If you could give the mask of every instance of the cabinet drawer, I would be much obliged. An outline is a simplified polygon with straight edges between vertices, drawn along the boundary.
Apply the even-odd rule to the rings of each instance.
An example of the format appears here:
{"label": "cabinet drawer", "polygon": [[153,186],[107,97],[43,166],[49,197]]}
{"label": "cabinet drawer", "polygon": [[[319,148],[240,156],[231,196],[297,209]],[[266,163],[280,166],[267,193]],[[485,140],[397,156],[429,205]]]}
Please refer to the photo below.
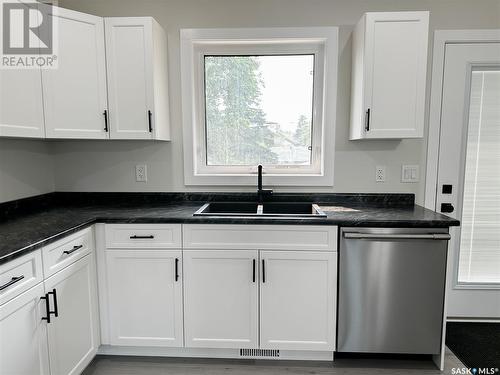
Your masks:
{"label": "cabinet drawer", "polygon": [[181,235],[181,224],[110,224],[105,226],[106,238],[106,245],[107,249],[116,248],[181,248],[182,244]]}
{"label": "cabinet drawer", "polygon": [[54,243],[44,247],[42,250],[44,271],[45,277],[46,278],[64,268],[92,251],[94,247],[92,232],[92,228],[87,228],[83,230],[68,236]]}
{"label": "cabinet drawer", "polygon": [[38,250],[13,260],[0,266],[0,305],[10,300],[43,280],[42,267],[42,260],[41,251]]}
{"label": "cabinet drawer", "polygon": [[336,251],[337,247],[337,226],[331,226],[257,225],[199,225],[194,224],[183,226],[184,238],[184,249],[259,249],[294,250],[311,250]]}

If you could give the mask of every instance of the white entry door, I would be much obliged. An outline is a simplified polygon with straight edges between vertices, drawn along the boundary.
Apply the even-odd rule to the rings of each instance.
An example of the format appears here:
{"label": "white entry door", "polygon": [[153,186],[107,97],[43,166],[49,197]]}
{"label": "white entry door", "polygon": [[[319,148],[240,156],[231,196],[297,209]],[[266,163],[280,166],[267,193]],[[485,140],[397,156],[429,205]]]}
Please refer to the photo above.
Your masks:
{"label": "white entry door", "polygon": [[448,293],[447,312],[448,318],[500,318],[500,43],[463,43],[447,44],[445,49],[441,106],[441,119],[436,198],[436,210],[459,219],[462,226],[452,228],[448,267]]}

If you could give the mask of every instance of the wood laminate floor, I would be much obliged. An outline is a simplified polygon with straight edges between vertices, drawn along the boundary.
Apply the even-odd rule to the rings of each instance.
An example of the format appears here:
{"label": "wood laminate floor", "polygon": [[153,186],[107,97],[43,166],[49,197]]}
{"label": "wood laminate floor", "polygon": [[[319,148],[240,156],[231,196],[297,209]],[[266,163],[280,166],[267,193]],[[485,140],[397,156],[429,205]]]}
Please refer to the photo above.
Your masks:
{"label": "wood laminate floor", "polygon": [[227,375],[231,374],[238,375],[300,375],[304,374],[311,375],[336,375],[340,374],[345,375],[383,375],[425,375],[452,374],[452,369],[465,367],[451,352],[447,351],[444,372],[440,372],[431,361],[409,360],[365,359],[354,359],[348,358],[338,359],[333,363],[324,362],[247,360],[226,360],[146,357],[104,356],[97,356],[84,372],[83,375]]}

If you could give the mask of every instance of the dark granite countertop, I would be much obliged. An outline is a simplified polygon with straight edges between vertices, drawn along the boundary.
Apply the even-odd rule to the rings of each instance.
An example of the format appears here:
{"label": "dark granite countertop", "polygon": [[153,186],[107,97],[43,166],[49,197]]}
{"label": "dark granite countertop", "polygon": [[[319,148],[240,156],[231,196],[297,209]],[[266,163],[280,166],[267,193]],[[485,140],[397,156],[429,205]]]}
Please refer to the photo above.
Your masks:
{"label": "dark granite countertop", "polygon": [[[457,220],[413,204],[413,194],[337,194],[305,195],[284,194],[273,199],[283,201],[291,199],[318,203],[328,216],[324,218],[291,218],[219,217],[193,217],[193,213],[207,201],[222,200],[250,200],[248,194],[205,195],[199,194],[163,194],[159,196],[152,194],[122,194],[118,197],[109,193],[54,193],[9,203],[0,204],[0,264],[15,258],[97,222],[112,223],[149,223],[250,224],[325,225],[379,227],[446,227],[460,225]],[[352,208],[356,211],[330,211],[331,205]]]}

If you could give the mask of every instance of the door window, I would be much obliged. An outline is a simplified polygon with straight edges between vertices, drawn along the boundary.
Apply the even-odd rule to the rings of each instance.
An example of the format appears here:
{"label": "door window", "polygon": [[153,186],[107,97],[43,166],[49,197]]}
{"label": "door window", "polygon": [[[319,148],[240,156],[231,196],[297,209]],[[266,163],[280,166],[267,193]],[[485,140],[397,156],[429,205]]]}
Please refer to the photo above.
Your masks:
{"label": "door window", "polygon": [[500,68],[473,70],[471,76],[470,96],[465,166],[459,263],[458,278],[459,284],[476,283],[494,284],[500,282]]}

